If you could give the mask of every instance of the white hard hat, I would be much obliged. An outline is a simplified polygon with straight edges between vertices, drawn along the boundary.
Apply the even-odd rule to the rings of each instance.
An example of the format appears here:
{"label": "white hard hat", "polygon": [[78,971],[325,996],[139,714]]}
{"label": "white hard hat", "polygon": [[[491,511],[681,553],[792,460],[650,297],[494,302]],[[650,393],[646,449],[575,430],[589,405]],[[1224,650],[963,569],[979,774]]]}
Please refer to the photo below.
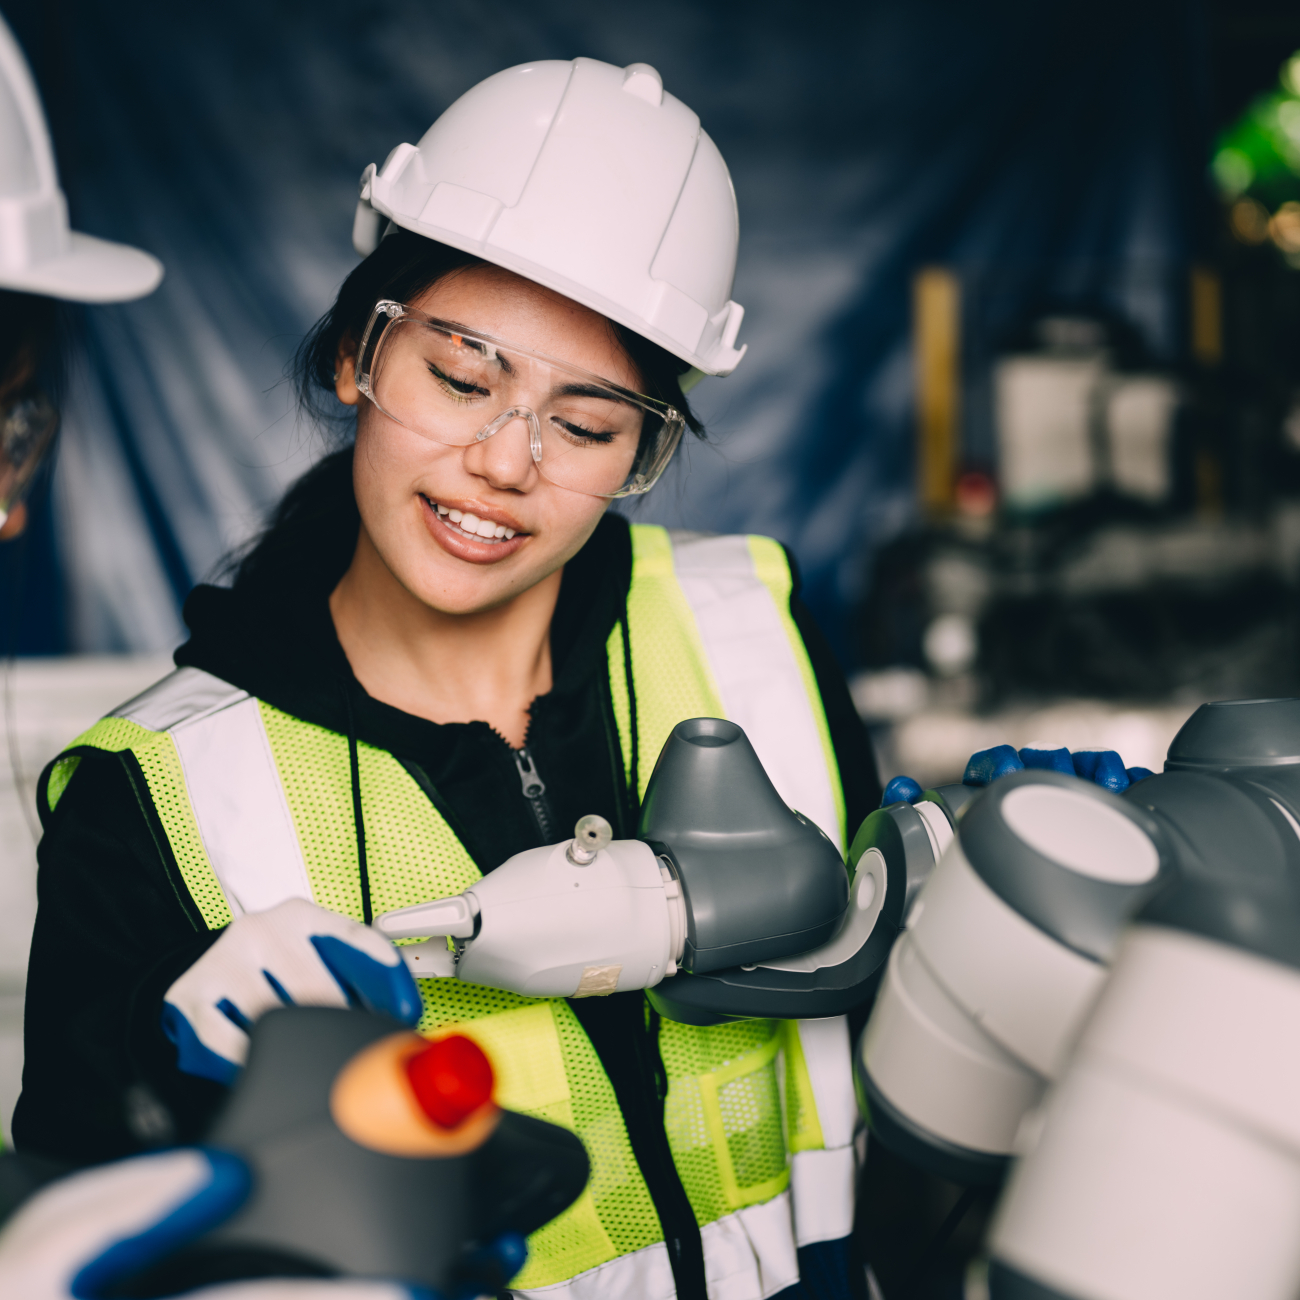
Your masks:
{"label": "white hard hat", "polygon": [[45,118],[26,62],[8,26],[0,18],[0,288],[84,302],[128,301],[151,292],[163,277],[161,262],[143,251],[69,230],[66,199],[59,186]]}
{"label": "white hard hat", "polygon": [[660,345],[705,374],[730,374],[746,351],[734,347],[744,308],[730,300],[738,238],[736,201],[727,166],[694,112],[664,90],[658,71],[643,63],[620,68],[589,58],[520,65],[487,78],[450,105],[417,144],[397,145],[380,169],[370,164],[363,175],[352,242],[362,256],[376,249],[386,217],[398,226],[483,258],[564,294]]}

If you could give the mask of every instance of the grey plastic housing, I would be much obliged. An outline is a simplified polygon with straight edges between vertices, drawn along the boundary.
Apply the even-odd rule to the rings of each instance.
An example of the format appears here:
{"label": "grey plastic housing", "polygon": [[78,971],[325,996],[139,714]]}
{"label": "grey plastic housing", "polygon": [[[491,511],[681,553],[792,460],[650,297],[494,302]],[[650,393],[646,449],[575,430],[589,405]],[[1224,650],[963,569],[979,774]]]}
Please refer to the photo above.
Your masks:
{"label": "grey plastic housing", "polygon": [[1170,746],[1165,772],[1131,786],[1123,798],[1143,808],[1166,827],[1181,870],[1177,885],[1152,899],[1141,911],[1138,920],[1185,930],[1300,969],[1300,699],[1263,699],[1212,703],[1201,706],[1184,725]]}
{"label": "grey plastic housing", "polygon": [[[884,861],[884,895],[873,927],[860,946],[846,959],[811,970],[790,970],[760,963],[750,968],[735,966],[706,973],[680,974],[646,991],[649,999],[662,1016],[682,1023],[703,1026],[740,1018],[818,1018],[843,1014],[874,997],[890,949],[900,930],[911,900],[935,865],[932,842],[919,812],[911,805],[902,801],[871,813],[860,826],[848,851],[852,883],[865,853],[874,849]],[[980,790],[959,785],[927,790],[921,799],[938,805],[951,825]]]}
{"label": "grey plastic housing", "polygon": [[717,718],[695,718],[677,724],[661,752],[644,797],[638,835],[669,861],[687,902],[687,935],[681,968],[698,974],[779,957],[816,947],[833,935],[844,913],[848,897],[848,875],[838,850],[816,825],[783,803],[741,727]]}
{"label": "grey plastic housing", "polygon": [[[1040,930],[1078,953],[1100,963],[1110,963],[1125,924],[1144,903],[1165,888],[1176,874],[1175,858],[1166,828],[1139,805],[1075,776],[1042,769],[1029,769],[1002,777],[990,785],[962,816],[959,832],[961,847],[975,872],[1002,901]],[[1071,792],[1074,796],[1096,801],[1122,814],[1154,842],[1159,861],[1156,875],[1141,883],[1106,880],[1074,870],[1035,849],[1013,831],[1001,808],[1010,794],[1026,785],[1051,785]]]}
{"label": "grey plastic housing", "polygon": [[213,1281],[268,1276],[324,1276],[397,1277],[439,1292],[458,1292],[457,1269],[467,1250],[508,1230],[526,1235],[564,1210],[583,1191],[590,1168],[582,1142],[567,1130],[507,1110],[487,1143],[468,1155],[444,1158],[406,1158],[382,1154],[354,1143],[333,1123],[329,1096],[338,1071],[362,1048],[405,1027],[361,1010],[289,1007],[268,1012],[253,1027],[248,1063],[205,1143],[235,1153],[248,1163],[255,1179],[252,1196],[231,1219],[130,1283],[129,1295],[172,1295]]}

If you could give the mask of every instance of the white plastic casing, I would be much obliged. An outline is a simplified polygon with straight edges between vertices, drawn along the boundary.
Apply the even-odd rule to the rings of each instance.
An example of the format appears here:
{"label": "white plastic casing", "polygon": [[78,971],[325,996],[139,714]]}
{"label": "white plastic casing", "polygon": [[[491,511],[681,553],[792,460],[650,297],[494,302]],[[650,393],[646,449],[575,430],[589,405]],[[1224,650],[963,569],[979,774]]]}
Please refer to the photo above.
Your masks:
{"label": "white plastic casing", "polygon": [[730,374],[745,352],[734,347],[744,310],[730,299],[739,236],[735,195],[725,163],[694,112],[664,90],[657,70],[643,63],[621,68],[588,58],[523,64],[488,77],[454,102],[415,145],[399,144],[380,167],[365,169],[353,237],[358,253],[367,254],[377,245],[383,223],[375,213],[406,229],[476,255],[555,290],[651,339],[706,374]]}
{"label": "white plastic casing", "polygon": [[[651,987],[676,970],[672,910],[682,906],[676,880],[665,881],[653,851],[640,840],[615,840],[587,866],[574,865],[566,855],[568,842],[516,854],[467,891],[479,908],[479,933],[466,943],[455,972],[460,979],[536,997],[572,997]],[[679,920],[677,942],[685,935]]]}
{"label": "white plastic casing", "polygon": [[999,1208],[991,1235],[993,1256],[1045,1286],[1092,1300],[1220,1300],[1231,1295],[1256,1300],[1293,1300],[1300,1291],[1300,1003],[1300,972],[1182,931],[1144,926],[1132,929],[1062,1081],[1052,1092],[1041,1120],[1026,1127],[1024,1158],[1018,1162]]}
{"label": "white plastic casing", "polygon": [[69,230],[66,199],[59,185],[45,119],[27,64],[7,25],[0,17],[0,287],[84,302],[126,301],[150,293],[162,279],[162,263],[140,250]]}
{"label": "white plastic casing", "polygon": [[1107,969],[1062,945],[1015,912],[979,878],[955,839],[947,848],[913,907],[907,930],[893,948],[878,999],[861,1046],[867,1073],[886,1098],[917,1125],[949,1143],[984,1153],[1009,1153],[1023,1114],[1038,1101],[1048,1081],[1057,1075],[1079,1028],[1102,987]]}

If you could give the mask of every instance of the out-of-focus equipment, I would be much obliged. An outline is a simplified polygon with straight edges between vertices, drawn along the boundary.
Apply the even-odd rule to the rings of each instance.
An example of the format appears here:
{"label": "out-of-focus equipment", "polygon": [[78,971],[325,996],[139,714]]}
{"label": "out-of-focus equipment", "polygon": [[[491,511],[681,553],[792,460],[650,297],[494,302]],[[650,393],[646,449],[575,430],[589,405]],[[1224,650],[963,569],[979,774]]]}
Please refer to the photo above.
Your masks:
{"label": "out-of-focus equipment", "polygon": [[154,257],[140,250],[76,232],[69,229],[66,199],[60,187],[45,118],[28,66],[8,26],[0,19],[0,201],[0,288],[83,302],[118,302],[149,294],[162,279],[163,267]]}
{"label": "out-of-focus equipment", "polygon": [[877,1002],[857,1053],[858,1076],[872,1130],[892,1150],[943,1177],[966,1184],[995,1183],[1004,1175],[1019,1124],[1063,1067],[1069,1048],[1105,980],[1126,917],[1168,880],[1172,867],[1166,834],[1148,813],[1095,784],[1051,770],[1025,770],[998,780],[965,808],[951,840],[909,909],[904,933],[893,947]]}
{"label": "out-of-focus equipment", "polygon": [[493,75],[464,94],[441,115],[416,145],[400,143],[380,166],[363,171],[352,242],[362,256],[375,250],[387,222],[483,258],[566,295],[660,345],[704,374],[729,374],[745,353],[734,346],[744,310],[730,299],[738,239],[738,216],[730,176],[720,153],[691,110],[664,90],[659,72],[645,63],[619,67],[586,58],[521,65]]}
{"label": "out-of-focus equipment", "polygon": [[177,1048],[177,1063],[180,1070],[225,1084],[233,1082],[248,1053],[248,1028],[265,1012],[285,1004],[322,1007],[360,1005],[408,1025],[417,1023],[421,1001],[413,979],[394,951],[366,926],[303,899],[290,899],[266,911],[241,915],[229,924],[213,945],[169,987],[164,998],[163,1029]]}
{"label": "out-of-focus equipment", "polygon": [[601,819],[583,818],[573,841],[517,854],[459,896],[390,912],[376,919],[377,930],[392,940],[424,939],[401,950],[413,974],[459,978],[532,996],[579,997],[643,988],[663,1015],[688,1023],[711,1024],[732,1017],[810,1018],[840,1014],[863,999],[896,929],[906,887],[902,878],[886,881],[883,857],[853,850],[867,864],[850,879],[839,853],[821,829],[782,802],[740,727],[721,719],[698,718],[678,724],[664,747],[646,791],[638,840],[613,840]]}
{"label": "out-of-focus equipment", "polygon": [[1165,826],[1180,868],[1176,883],[1147,902],[1125,937],[1113,974],[1079,1041],[1071,1065],[1028,1134],[992,1231],[991,1293],[1000,1300],[1196,1300],[1235,1294],[1258,1300],[1290,1300],[1300,1289],[1300,1256],[1294,1227],[1300,1207],[1300,1129],[1295,1101],[1300,1077],[1300,699],[1239,701],[1202,706],[1173,740],[1165,770],[1124,797]]}
{"label": "out-of-focus equipment", "polygon": [[[19,1211],[0,1239],[0,1279],[5,1293],[45,1300],[112,1295],[171,1296],[213,1283],[252,1279],[339,1279],[336,1290],[320,1282],[322,1300],[378,1300],[406,1295],[404,1288],[341,1279],[397,1277],[426,1294],[456,1300],[501,1291],[525,1261],[524,1237],[572,1204],[586,1183],[589,1163],[580,1140],[566,1130],[495,1106],[491,1065],[477,1045],[459,1034],[429,1042],[385,1019],[357,1010],[294,1007],[268,1013],[253,1030],[249,1064],[203,1148],[119,1163],[56,1183]],[[263,1281],[246,1294],[266,1300],[317,1295],[306,1282]],[[44,1288],[7,1284],[36,1278]]]}
{"label": "out-of-focus equipment", "polygon": [[[123,1276],[165,1254],[175,1246],[226,1217],[247,1195],[250,1176],[244,1163],[225,1153],[183,1148],[100,1166],[61,1180],[27,1202],[0,1233],[0,1294],[25,1300],[97,1300],[114,1292],[114,1284]],[[205,1287],[203,1300],[417,1300],[412,1292],[397,1283],[351,1279],[268,1279],[261,1282]]]}

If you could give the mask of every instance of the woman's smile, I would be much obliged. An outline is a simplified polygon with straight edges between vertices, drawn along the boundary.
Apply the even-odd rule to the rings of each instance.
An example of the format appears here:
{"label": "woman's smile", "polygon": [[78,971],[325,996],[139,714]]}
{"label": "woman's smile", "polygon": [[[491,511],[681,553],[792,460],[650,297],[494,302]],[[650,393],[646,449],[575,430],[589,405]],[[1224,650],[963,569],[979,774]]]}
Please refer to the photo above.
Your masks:
{"label": "woman's smile", "polygon": [[424,493],[418,493],[426,526],[436,542],[453,557],[477,564],[493,564],[517,552],[532,536],[518,526],[518,522],[498,509],[471,502],[437,500]]}

